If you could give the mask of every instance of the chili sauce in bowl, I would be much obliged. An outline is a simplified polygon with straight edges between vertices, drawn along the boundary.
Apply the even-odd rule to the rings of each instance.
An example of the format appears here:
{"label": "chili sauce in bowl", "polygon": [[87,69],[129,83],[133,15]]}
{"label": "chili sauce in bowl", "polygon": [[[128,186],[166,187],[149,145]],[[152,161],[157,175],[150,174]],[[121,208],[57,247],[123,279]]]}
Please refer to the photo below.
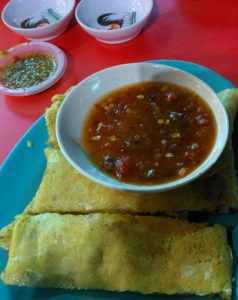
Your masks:
{"label": "chili sauce in bowl", "polygon": [[105,69],[90,76],[78,84],[66,97],[59,110],[56,121],[56,136],[61,151],[70,164],[78,171],[92,180],[105,186],[115,189],[139,193],[161,192],[180,187],[200,177],[216,162],[225,147],[229,130],[229,126],[227,114],[215,92],[205,83],[196,77],[178,69],[158,64],[140,63],[133,63]]}
{"label": "chili sauce in bowl", "polygon": [[145,82],[121,88],[102,97],[91,109],[84,125],[82,146],[95,165],[110,176],[122,181],[135,184],[158,184],[177,180],[189,174],[205,160],[214,145],[217,130],[215,119],[212,111],[206,102],[197,94],[187,88],[170,83],[154,82]]}

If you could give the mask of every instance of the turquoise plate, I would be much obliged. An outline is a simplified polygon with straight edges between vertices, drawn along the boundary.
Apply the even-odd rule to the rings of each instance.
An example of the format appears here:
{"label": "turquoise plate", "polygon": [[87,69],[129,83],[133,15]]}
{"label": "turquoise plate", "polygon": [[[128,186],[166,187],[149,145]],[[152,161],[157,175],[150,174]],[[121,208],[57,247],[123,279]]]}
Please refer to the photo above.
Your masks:
{"label": "turquoise plate", "polygon": [[[47,132],[44,120],[44,116],[42,116],[27,132],[16,145],[3,164],[0,170],[0,197],[1,201],[0,222],[0,228],[13,221],[15,215],[21,213],[32,199],[38,187],[42,177],[46,163],[44,153],[45,143],[47,140]],[[0,300],[7,300],[52,299],[58,300],[60,299],[69,300],[78,299],[82,300],[105,299],[103,300],[124,299],[141,300],[146,299],[151,300],[155,299],[160,300],[173,300],[177,299],[196,300],[210,300],[206,297],[186,296],[173,296],[155,295],[147,296],[135,293],[119,293],[94,290],[84,291],[57,289],[48,289],[5,286],[0,280]],[[167,65],[181,69],[191,73],[203,80],[217,92],[234,86],[231,83],[218,74],[202,66],[195,64],[181,61],[169,60],[151,61],[151,63],[158,63]],[[238,221],[236,222],[237,215],[229,215],[228,219],[220,215],[218,222],[228,224],[234,226]],[[7,260],[7,252],[0,248],[0,271],[3,270]],[[238,241],[238,230],[234,229],[233,234],[233,244],[237,255]],[[33,148],[26,147],[28,140],[33,142]],[[237,289],[234,286],[234,295]],[[214,300],[220,298],[215,296]],[[237,299],[235,295],[232,299]],[[237,267],[234,272],[237,273]]]}

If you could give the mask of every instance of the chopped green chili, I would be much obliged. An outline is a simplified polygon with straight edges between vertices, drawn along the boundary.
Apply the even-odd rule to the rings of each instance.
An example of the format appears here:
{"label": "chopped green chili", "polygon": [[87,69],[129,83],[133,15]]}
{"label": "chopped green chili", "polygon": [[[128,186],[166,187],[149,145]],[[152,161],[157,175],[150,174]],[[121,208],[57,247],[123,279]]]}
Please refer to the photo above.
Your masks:
{"label": "chopped green chili", "polygon": [[27,88],[39,85],[41,83],[46,80],[55,73],[57,68],[57,64],[54,58],[50,55],[38,54],[33,54],[35,55],[30,55],[23,58],[15,57],[13,63],[2,71],[2,76],[1,74],[0,80],[4,86],[10,88],[14,89],[21,88]]}

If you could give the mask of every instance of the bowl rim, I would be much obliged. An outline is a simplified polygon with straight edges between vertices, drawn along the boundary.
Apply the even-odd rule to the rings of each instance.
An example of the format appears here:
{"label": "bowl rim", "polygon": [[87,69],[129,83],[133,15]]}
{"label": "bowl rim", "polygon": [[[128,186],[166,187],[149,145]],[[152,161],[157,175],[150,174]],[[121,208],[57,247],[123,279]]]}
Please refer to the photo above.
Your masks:
{"label": "bowl rim", "polygon": [[112,35],[112,33],[114,33],[118,32],[118,34],[121,33],[128,31],[130,29],[136,28],[137,26],[141,24],[148,18],[152,11],[154,4],[153,0],[147,0],[150,1],[150,6],[148,12],[140,21],[126,27],[117,29],[112,31],[105,29],[99,29],[91,27],[87,25],[80,20],[77,15],[78,10],[80,6],[84,2],[88,0],[81,0],[76,7],[75,12],[75,17],[77,21],[81,26],[87,30],[89,30],[93,33],[102,33],[108,35]]}
{"label": "bowl rim", "polygon": [[[207,172],[217,161],[221,155],[227,143],[229,132],[229,121],[227,112],[214,90],[205,82],[196,76],[186,71],[160,63],[152,64],[148,62],[140,62],[136,63],[122,64],[103,69],[90,75],[81,81],[67,94],[58,111],[56,119],[56,136],[60,149],[64,156],[68,161],[77,171],[93,181],[112,189],[123,191],[139,193],[158,193],[176,189],[185,185],[197,179]],[[208,159],[215,147],[218,141],[218,130],[214,144],[208,155],[202,163],[190,173],[184,177],[180,179],[165,183],[159,184],[148,185],[128,183],[112,178],[116,181],[119,182],[121,186],[116,186],[112,183],[93,176],[83,169],[76,163],[74,161],[65,149],[60,132],[60,127],[63,111],[72,94],[76,91],[78,87],[85,83],[89,79],[94,76],[98,76],[101,73],[110,71],[110,70],[126,66],[135,65],[140,64],[147,65],[153,68],[156,67],[161,67],[178,72],[182,73],[197,81],[214,96],[222,112],[224,121],[226,126],[222,134],[223,138],[220,146],[213,157],[210,158],[210,162],[208,163]],[[96,169],[107,177],[113,179],[102,171],[95,165]],[[208,166],[204,169],[198,171],[201,167],[206,165],[207,162]],[[207,101],[206,101],[210,107],[215,117],[214,111]],[[91,107],[98,99],[89,104]],[[219,122],[215,116],[216,124]]]}
{"label": "bowl rim", "polygon": [[[32,45],[35,46],[39,45],[45,48],[46,53],[48,49],[52,49],[55,53],[53,55],[57,62],[57,66],[56,70],[51,77],[50,77],[43,81],[39,84],[38,85],[27,88],[23,88],[13,89],[6,87],[0,82],[0,93],[7,95],[16,96],[27,96],[37,94],[46,90],[52,86],[64,75],[67,65],[67,59],[65,54],[61,49],[54,45],[50,43],[46,42],[41,42],[34,41],[30,42],[25,42],[14,46],[8,49],[9,55],[13,55],[11,54],[17,49],[21,47],[26,48]],[[0,59],[0,61],[4,59],[7,56],[5,56]],[[29,54],[31,53],[30,51]]]}
{"label": "bowl rim", "polygon": [[46,28],[49,28],[54,27],[70,16],[70,15],[73,11],[75,6],[76,0],[71,0],[72,2],[72,6],[67,14],[65,15],[60,19],[43,27],[29,28],[23,28],[15,26],[10,25],[5,19],[4,15],[9,7],[13,2],[15,0],[11,0],[5,5],[2,11],[1,16],[3,23],[9,28],[15,31],[16,29],[18,32],[22,32],[41,31]]}

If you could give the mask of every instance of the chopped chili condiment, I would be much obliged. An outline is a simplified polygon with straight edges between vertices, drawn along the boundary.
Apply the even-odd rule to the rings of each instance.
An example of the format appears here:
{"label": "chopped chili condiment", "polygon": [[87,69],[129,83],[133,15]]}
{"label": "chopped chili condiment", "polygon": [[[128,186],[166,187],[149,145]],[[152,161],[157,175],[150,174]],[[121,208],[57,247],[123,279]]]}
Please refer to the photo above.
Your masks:
{"label": "chopped chili condiment", "polygon": [[1,73],[0,80],[4,86],[13,89],[23,88],[27,88],[32,87],[38,85],[47,79],[54,74],[57,68],[57,64],[55,59],[50,55],[41,54],[40,52],[36,54],[31,54],[24,57],[14,57],[12,61],[5,67],[2,67],[0,70]]}
{"label": "chopped chili condiment", "polygon": [[108,174],[124,182],[150,185],[169,182],[184,177],[200,165],[207,157],[214,143],[217,129],[213,113],[208,105],[199,95],[188,89],[174,84],[161,82],[144,82],[138,84],[127,86],[107,94],[98,101],[90,112],[84,126],[83,146],[94,164]]}

